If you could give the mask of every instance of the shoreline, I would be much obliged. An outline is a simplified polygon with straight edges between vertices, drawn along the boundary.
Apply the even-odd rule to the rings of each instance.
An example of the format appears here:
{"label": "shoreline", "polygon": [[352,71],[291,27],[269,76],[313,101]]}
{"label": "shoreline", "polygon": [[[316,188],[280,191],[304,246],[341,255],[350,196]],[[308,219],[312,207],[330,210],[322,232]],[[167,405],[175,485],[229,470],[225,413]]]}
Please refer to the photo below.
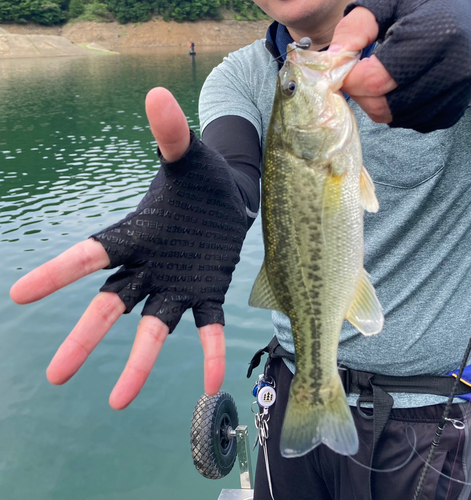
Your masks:
{"label": "shoreline", "polygon": [[[116,22],[102,23],[87,21],[80,21],[70,22],[61,26],[44,26],[29,24],[18,24],[0,23],[0,33],[11,35],[42,36],[46,35],[65,38],[74,45],[95,44],[108,51],[123,53],[141,49],[151,49],[165,47],[187,47],[191,41],[195,43],[196,52],[204,47],[225,46],[245,46],[258,39],[263,38],[270,23],[270,20],[256,21],[237,21],[233,20],[188,22],[178,23],[174,21],[166,22],[158,17],[144,23],[136,23],[120,24]],[[35,55],[41,57],[41,53]],[[32,57],[26,55],[22,57]]]}

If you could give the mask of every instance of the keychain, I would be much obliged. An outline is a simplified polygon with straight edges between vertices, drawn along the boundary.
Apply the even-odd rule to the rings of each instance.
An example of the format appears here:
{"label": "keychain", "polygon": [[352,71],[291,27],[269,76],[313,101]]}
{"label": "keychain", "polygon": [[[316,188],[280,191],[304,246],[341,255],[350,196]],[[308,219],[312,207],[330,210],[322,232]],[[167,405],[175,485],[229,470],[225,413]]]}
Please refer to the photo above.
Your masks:
{"label": "keychain", "polygon": [[[257,436],[253,448],[254,450],[258,443],[263,447],[268,436],[268,423],[270,416],[268,412],[269,407],[273,405],[276,399],[275,382],[271,377],[265,377],[265,375],[261,374],[252,391],[257,400],[252,403],[252,411],[254,414]],[[254,411],[254,405],[258,405],[263,409],[260,411]]]}
{"label": "keychain", "polygon": [[[251,409],[254,414],[255,424],[257,434],[253,449],[255,449],[258,443],[263,450],[264,454],[267,476],[271,498],[274,500],[268,458],[268,453],[266,445],[266,441],[269,436],[269,430],[268,423],[270,418],[269,409],[276,401],[275,382],[273,378],[264,376],[262,373],[253,389],[253,395],[258,399],[252,403]],[[254,411],[254,405],[258,404],[261,409],[260,411]]]}

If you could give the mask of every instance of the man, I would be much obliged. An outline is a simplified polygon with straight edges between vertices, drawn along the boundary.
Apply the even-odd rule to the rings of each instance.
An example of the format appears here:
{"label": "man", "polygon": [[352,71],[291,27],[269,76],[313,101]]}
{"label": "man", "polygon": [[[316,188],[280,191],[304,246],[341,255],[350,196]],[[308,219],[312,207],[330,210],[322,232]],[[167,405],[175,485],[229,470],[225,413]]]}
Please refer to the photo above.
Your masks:
{"label": "man", "polygon": [[[165,89],[155,89],[147,96],[146,107],[151,129],[159,145],[163,166],[136,212],[114,226],[81,243],[21,279],[11,290],[12,299],[21,304],[37,300],[95,270],[125,264],[115,277],[110,278],[55,355],[46,373],[51,383],[62,384],[72,377],[118,317],[148,295],[129,360],[109,399],[112,408],[124,409],[139,393],[169,332],[174,329],[185,309],[192,307],[205,354],[205,392],[215,395],[224,377],[224,346],[222,304],[245,234],[258,208],[258,171],[278,67],[277,57],[283,56],[287,42],[310,36],[313,50],[362,50],[379,38],[383,42],[372,56],[357,63],[342,88],[356,103],[351,103],[359,123],[367,166],[376,183],[381,212],[365,220],[366,264],[386,313],[386,330],[376,339],[360,339],[353,329],[344,328],[338,360],[354,369],[394,375],[443,374],[457,367],[466,342],[466,324],[471,308],[465,289],[469,232],[467,203],[470,120],[471,67],[470,6],[465,1],[418,1],[392,0],[355,2],[348,6],[349,15],[342,19],[347,0],[256,0],[257,4],[277,21],[268,32],[268,45],[260,41],[232,55],[210,75],[202,93],[200,111],[205,147],[190,134],[183,112]],[[278,450],[279,428],[293,366],[289,361],[273,360],[271,368],[277,381],[279,401],[273,411],[268,443],[274,498],[361,498],[368,489],[368,474],[344,457],[333,456],[322,446],[300,459],[282,459]],[[375,453],[375,468],[388,468],[388,444],[402,453],[407,445],[404,427],[397,429],[397,421],[433,421],[433,430],[422,426],[414,431],[425,447],[429,444],[445,398],[423,394],[397,395],[394,410]],[[373,478],[373,499],[411,497],[415,485],[409,480],[420,468],[419,460],[404,466],[407,475]],[[223,219],[232,221],[227,231],[231,244],[217,246],[201,237],[203,227],[219,222],[197,216],[198,204],[217,205]],[[203,248],[209,264],[200,268],[217,287],[178,287],[173,284],[191,276],[187,247]],[[165,246],[159,214],[170,206],[179,207],[184,225],[174,225],[172,230],[189,236],[180,239],[178,252]],[[459,478],[467,478],[468,440],[461,434],[447,437],[452,455],[439,464],[460,463]],[[360,458],[368,467],[372,448],[372,426],[361,415],[371,416],[371,409],[352,409],[364,450]],[[469,498],[467,487],[435,479],[431,489],[438,490],[436,498],[445,498],[448,487],[449,498]],[[286,318],[274,312],[275,332],[286,352],[292,352],[292,339]],[[259,460],[254,500],[271,498],[265,468]],[[453,126],[445,131],[427,135],[373,124],[377,122],[415,129],[422,132]],[[456,404],[452,416],[466,422],[467,410]],[[172,262],[172,272],[156,273],[160,262]],[[144,223],[148,229],[144,234],[136,230]],[[354,406],[358,396],[351,394],[349,402]]]}

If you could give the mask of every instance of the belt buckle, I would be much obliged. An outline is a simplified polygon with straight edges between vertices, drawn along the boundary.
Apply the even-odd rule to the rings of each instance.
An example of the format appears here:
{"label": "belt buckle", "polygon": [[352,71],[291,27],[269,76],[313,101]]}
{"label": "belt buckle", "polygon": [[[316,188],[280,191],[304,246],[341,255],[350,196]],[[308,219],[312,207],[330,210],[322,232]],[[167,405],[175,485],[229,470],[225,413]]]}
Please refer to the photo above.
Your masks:
{"label": "belt buckle", "polygon": [[338,372],[344,388],[346,395],[350,394],[351,382],[351,378],[349,368],[342,365],[338,365]]}

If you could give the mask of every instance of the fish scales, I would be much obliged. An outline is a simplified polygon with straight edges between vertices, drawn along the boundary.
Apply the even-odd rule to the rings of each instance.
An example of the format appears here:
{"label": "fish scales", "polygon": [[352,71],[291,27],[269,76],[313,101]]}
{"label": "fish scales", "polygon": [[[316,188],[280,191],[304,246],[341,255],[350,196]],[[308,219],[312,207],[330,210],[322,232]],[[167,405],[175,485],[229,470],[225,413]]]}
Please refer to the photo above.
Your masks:
{"label": "fish scales", "polygon": [[337,349],[343,320],[347,318],[366,335],[380,332],[383,322],[381,307],[363,269],[363,218],[364,208],[374,211],[378,209],[373,184],[362,164],[360,139],[353,114],[343,96],[337,91],[346,75],[356,61],[350,52],[334,56],[329,53],[315,53],[296,49],[288,54],[287,60],[280,73],[266,142],[262,179],[262,220],[265,250],[265,259],[249,300],[251,305],[279,310],[290,318],[295,345],[296,371],[291,387],[281,438],[281,451],[284,456],[301,456],[323,442],[341,454],[355,454],[358,448],[358,438],[337,369]]}

